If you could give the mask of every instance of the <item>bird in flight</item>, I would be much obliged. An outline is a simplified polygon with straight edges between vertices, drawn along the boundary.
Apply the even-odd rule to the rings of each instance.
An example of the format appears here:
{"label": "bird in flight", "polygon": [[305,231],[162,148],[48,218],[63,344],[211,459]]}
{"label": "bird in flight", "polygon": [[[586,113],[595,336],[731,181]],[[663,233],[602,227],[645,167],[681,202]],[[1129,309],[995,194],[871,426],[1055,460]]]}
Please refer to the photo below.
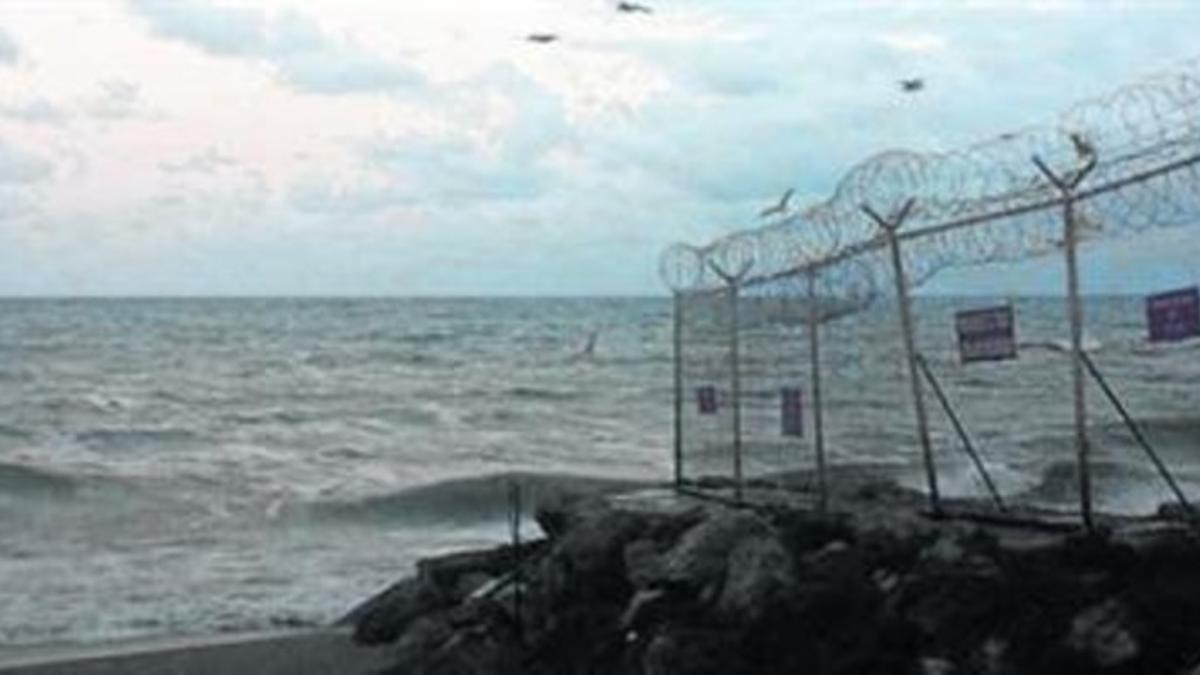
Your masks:
{"label": "bird in flight", "polygon": [[558,40],[558,35],[547,33],[535,33],[527,36],[528,41],[541,44],[546,44],[554,42]]}
{"label": "bird in flight", "polygon": [[642,13],[649,14],[654,11],[648,6],[624,0],[622,0],[617,6],[618,11],[629,13]]}
{"label": "bird in flight", "polygon": [[778,203],[762,210],[759,215],[763,218],[784,213],[787,209],[789,201],[794,193],[794,189],[789,188],[782,196]]}
{"label": "bird in flight", "polygon": [[925,86],[924,80],[920,78],[912,78],[908,79],[903,79],[899,81],[902,91],[906,93],[914,93],[923,90]]}

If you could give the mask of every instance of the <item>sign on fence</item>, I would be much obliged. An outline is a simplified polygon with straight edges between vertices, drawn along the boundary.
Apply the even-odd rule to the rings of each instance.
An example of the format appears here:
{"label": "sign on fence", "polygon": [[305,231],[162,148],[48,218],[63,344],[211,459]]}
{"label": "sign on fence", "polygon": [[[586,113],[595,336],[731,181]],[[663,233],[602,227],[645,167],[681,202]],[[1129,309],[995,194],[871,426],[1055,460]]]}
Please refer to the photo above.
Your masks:
{"label": "sign on fence", "polygon": [[799,437],[803,436],[803,395],[801,389],[792,387],[781,388],[781,435]]}
{"label": "sign on fence", "polygon": [[700,415],[712,415],[717,413],[718,409],[717,396],[715,387],[709,385],[698,387],[696,391],[698,411]]}
{"label": "sign on fence", "polygon": [[1146,309],[1149,328],[1149,338],[1150,342],[1176,341],[1200,335],[1200,289],[1194,287],[1180,289],[1149,296],[1146,301]]}
{"label": "sign on fence", "polygon": [[1017,354],[1015,334],[1015,324],[1013,307],[1003,306],[964,311],[956,313],[956,328],[958,336],[961,360],[964,364],[977,361],[1002,360],[1016,358]]}

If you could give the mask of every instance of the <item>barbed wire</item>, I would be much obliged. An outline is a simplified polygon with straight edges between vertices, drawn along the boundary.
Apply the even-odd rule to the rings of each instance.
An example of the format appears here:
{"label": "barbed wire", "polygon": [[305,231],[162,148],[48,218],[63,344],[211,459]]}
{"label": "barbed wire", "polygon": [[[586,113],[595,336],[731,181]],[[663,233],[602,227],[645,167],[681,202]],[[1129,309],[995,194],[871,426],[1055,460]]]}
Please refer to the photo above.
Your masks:
{"label": "barbed wire", "polygon": [[736,232],[704,246],[673,245],[659,258],[662,280],[677,292],[704,292],[736,283],[739,287],[787,286],[794,295],[802,292],[795,279],[814,275],[817,295],[825,301],[821,315],[829,318],[867,305],[890,287],[890,260],[880,253],[887,244],[876,224],[861,212],[865,204],[882,214],[894,213],[909,198],[915,203],[900,233],[905,269],[914,287],[949,267],[978,265],[1043,256],[1060,249],[1063,231],[1060,209],[1066,197],[1031,161],[1036,156],[1058,176],[1072,177],[1091,166],[1073,194],[1079,214],[1079,234],[1083,241],[1131,236],[1150,229],[1200,223],[1200,60],[1191,60],[1178,67],[1067,108],[1053,125],[1021,129],[950,153],[887,151],[869,158],[846,172],[829,199],[787,214],[767,225]]}

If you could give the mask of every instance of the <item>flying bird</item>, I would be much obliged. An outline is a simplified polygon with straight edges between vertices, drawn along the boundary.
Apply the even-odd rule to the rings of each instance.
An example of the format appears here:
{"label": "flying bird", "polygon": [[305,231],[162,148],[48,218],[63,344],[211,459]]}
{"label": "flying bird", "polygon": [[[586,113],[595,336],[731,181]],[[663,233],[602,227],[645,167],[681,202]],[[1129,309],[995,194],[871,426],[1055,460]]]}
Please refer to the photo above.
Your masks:
{"label": "flying bird", "polygon": [[925,83],[922,78],[912,78],[908,79],[903,79],[899,81],[902,91],[906,93],[913,93],[918,92],[924,89]]}
{"label": "flying bird", "polygon": [[1078,133],[1072,132],[1069,137],[1073,145],[1078,158],[1085,161],[1095,157],[1096,153],[1094,146],[1085,137]]}
{"label": "flying bird", "polygon": [[618,11],[629,13],[641,13],[650,14],[654,11],[648,6],[623,0],[617,5]]}
{"label": "flying bird", "polygon": [[762,210],[759,215],[764,218],[783,213],[787,210],[788,203],[794,193],[794,189],[789,188],[782,196],[778,203]]}
{"label": "flying bird", "polygon": [[559,39],[557,35],[548,33],[535,33],[528,35],[526,39],[531,42],[542,44],[546,44],[554,42]]}

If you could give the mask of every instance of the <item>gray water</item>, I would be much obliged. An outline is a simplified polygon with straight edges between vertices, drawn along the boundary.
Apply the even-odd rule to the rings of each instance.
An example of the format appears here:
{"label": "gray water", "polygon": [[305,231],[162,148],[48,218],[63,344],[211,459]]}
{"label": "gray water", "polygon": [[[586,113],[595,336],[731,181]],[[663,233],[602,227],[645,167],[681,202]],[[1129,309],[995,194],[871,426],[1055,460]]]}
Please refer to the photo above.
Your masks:
{"label": "gray water", "polygon": [[[93,641],[138,635],[211,632],[324,622],[404,573],[416,558],[449,549],[495,543],[504,537],[501,489],[482,477],[516,470],[658,481],[671,478],[672,371],[670,302],[658,299],[259,300],[36,300],[0,302],[0,645]],[[1039,490],[1040,499],[1070,503],[1069,480],[1045,481],[1071,456],[1069,392],[1061,357],[1029,351],[1016,363],[961,367],[953,354],[952,312],[984,301],[936,299],[918,303],[923,347],[964,409],[1006,490]],[[906,475],[919,476],[892,314],[881,307],[827,329],[828,426],[836,462],[891,461]],[[1192,345],[1146,346],[1140,303],[1133,298],[1089,301],[1089,329],[1100,344],[1096,356],[1192,489],[1198,440],[1200,352]],[[1118,425],[1093,392],[1097,441],[1119,482],[1100,486],[1109,506],[1144,511],[1166,498]],[[1058,301],[1027,300],[1018,305],[1022,338],[1062,337],[1062,305]],[[944,424],[934,433],[950,493],[976,490]],[[594,358],[574,358],[592,330],[599,330]],[[800,466],[809,461],[803,443],[788,461]]]}

